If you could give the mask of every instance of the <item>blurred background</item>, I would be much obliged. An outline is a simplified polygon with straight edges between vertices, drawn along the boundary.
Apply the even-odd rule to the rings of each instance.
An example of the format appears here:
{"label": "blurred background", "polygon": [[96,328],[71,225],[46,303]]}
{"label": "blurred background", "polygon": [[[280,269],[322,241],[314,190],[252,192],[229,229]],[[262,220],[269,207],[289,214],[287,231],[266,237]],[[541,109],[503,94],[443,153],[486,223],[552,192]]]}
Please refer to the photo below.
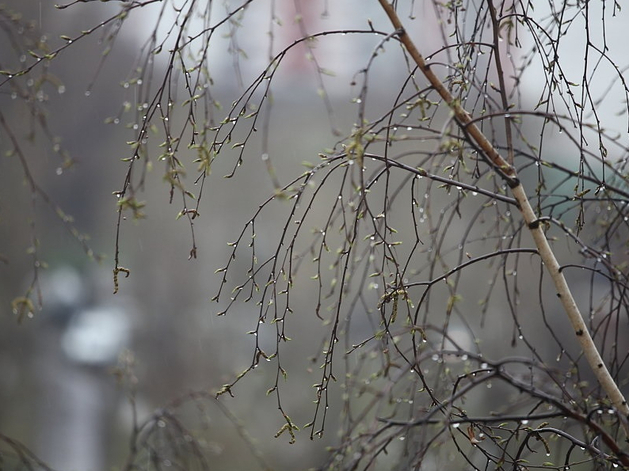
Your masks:
{"label": "blurred background", "polygon": [[[229,317],[216,318],[222,307],[210,302],[220,285],[220,276],[213,273],[227,262],[231,250],[227,243],[236,238],[259,204],[275,191],[261,156],[260,138],[247,151],[246,164],[232,181],[220,178],[232,169],[234,154],[218,160],[210,183],[205,186],[200,218],[195,221],[199,258],[188,260],[192,235],[185,219],[175,220],[181,207],[169,203],[169,188],[163,181],[161,167],[150,174],[141,199],[147,201],[144,220],[123,223],[120,260],[133,274],[120,280],[120,292],[114,296],[112,274],[117,210],[114,192],[122,188],[130,149],[125,143],[135,137],[133,125],[140,84],[129,85],[143,46],[152,33],[163,5],[156,4],[137,10],[125,21],[113,45],[106,40],[112,30],[97,32],[74,44],[51,62],[48,72],[59,81],[45,88],[45,109],[51,140],[37,129],[37,121],[19,99],[19,91],[5,85],[0,91],[1,107],[22,147],[35,180],[66,215],[70,215],[78,232],[89,235],[89,247],[104,259],[99,263],[91,260],[41,197],[34,204],[16,156],[0,158],[0,236],[3,258],[0,288],[0,432],[22,442],[55,470],[101,471],[125,463],[133,424],[129,389],[137,390],[133,399],[140,421],[146,420],[156,408],[196,390],[217,390],[250,364],[253,351],[251,337],[246,335],[258,322],[255,306]],[[271,134],[270,152],[282,183],[304,171],[301,161],[317,161],[317,153],[336,142],[304,48],[290,55],[277,78]],[[319,462],[326,440],[313,449],[305,438],[290,448],[272,437],[282,424],[272,397],[265,397],[270,373],[255,374],[235,397],[225,402],[246,424],[248,432],[274,465],[288,470],[297,457],[304,468]],[[62,43],[61,34],[73,37],[115,15],[122,8],[118,2],[89,2],[58,11],[52,1],[3,1],[4,16],[19,15],[20,24],[33,26],[22,34],[45,38],[52,48]],[[360,39],[341,45],[332,41],[322,44],[325,66],[340,76],[328,90],[335,102],[335,125],[349,133],[356,109],[347,95],[351,75],[363,64],[376,41]],[[207,446],[217,469],[254,469],[258,465],[232,422],[211,402],[200,426],[210,431]],[[268,58],[268,4],[263,3],[248,15],[239,39],[249,58],[240,62],[244,83],[260,73]],[[215,98],[227,108],[241,94],[227,38],[211,49]],[[37,256],[48,265],[38,272],[44,306],[18,325],[10,300],[25,292],[33,277],[32,260],[27,253],[37,237]],[[340,7],[330,6],[329,18],[322,17],[322,3],[305,11],[314,30],[351,25],[335,13],[353,11],[357,1]],[[277,16],[285,22],[275,43],[284,47],[300,35],[293,1],[277,2]],[[309,366],[307,358],[321,346],[315,336],[300,340],[292,370],[301,376]],[[25,49],[20,56],[3,46],[2,67],[8,69],[32,60]],[[132,363],[133,384],[119,381],[114,373],[123,353],[122,364]],[[270,228],[283,222],[286,207],[263,221]],[[264,241],[266,228],[260,226],[259,247],[273,251],[273,239]],[[292,418],[302,424],[310,420],[311,411],[307,406]],[[156,77],[165,72],[167,55],[156,56]],[[213,9],[217,17],[237,5],[227,1]],[[312,294],[305,291],[298,306],[314,302]],[[70,168],[55,147],[63,149],[74,162]],[[303,403],[309,391],[297,393],[292,402]],[[171,7],[157,34],[165,34]],[[2,134],[2,151],[9,149],[7,134]],[[130,113],[120,114],[125,105],[133,107]],[[112,48],[103,62],[103,51]]]}
{"label": "blurred background", "polygon": [[[43,132],[31,108],[23,105],[19,89],[7,83],[0,87],[0,107],[27,160],[33,178],[54,204],[32,197],[18,155],[0,157],[0,433],[22,442],[55,470],[100,471],[124,466],[136,412],[139,423],[150,419],[163,406],[198,391],[214,392],[251,364],[254,342],[246,333],[257,326],[256,306],[238,306],[226,317],[215,316],[227,306],[210,302],[222,283],[215,271],[226,264],[232,251],[227,243],[236,239],[261,203],[276,190],[262,155],[268,154],[282,185],[303,172],[302,161],[318,162],[317,154],[351,133],[357,115],[360,86],[352,85],[381,39],[366,36],[322,37],[315,48],[319,65],[335,73],[323,82],[334,114],[329,113],[306,48],[295,48],[282,63],[273,84],[273,103],[267,144],[261,134],[249,142],[244,155],[245,163],[233,179],[220,178],[233,169],[239,150],[226,150],[214,165],[212,177],[204,184],[200,215],[194,222],[198,258],[188,260],[192,242],[187,218],[176,219],[181,206],[170,202],[170,189],[154,156],[154,169],[138,199],[145,200],[145,219],[122,221],[119,263],[132,272],[127,279],[121,274],[119,292],[115,296],[112,275],[117,219],[116,192],[122,188],[131,151],[126,142],[137,138],[134,126],[143,84],[133,80],[141,49],[153,32],[163,4],[159,2],[131,12],[113,42],[106,38],[116,26],[87,36],[62,52],[47,66],[51,79],[41,103],[50,136]],[[259,469],[259,451],[274,469],[312,468],[324,461],[325,447],[335,440],[334,414],[326,438],[311,443],[305,435],[290,447],[287,438],[272,438],[282,424],[274,397],[265,395],[273,380],[273,371],[254,371],[237,390],[235,397],[222,396],[223,406],[209,399],[181,407],[181,417],[190,417],[187,427],[204,430],[204,444],[215,469]],[[259,75],[268,61],[269,2],[254,2],[243,22],[237,45],[248,54],[235,63],[227,36],[215,42],[211,57],[214,98],[226,107],[216,111],[218,122],[252,79]],[[2,1],[3,28],[31,24],[33,29],[21,32],[54,45],[62,44],[61,35],[74,37],[116,14],[122,8],[118,2],[85,2],[60,10],[50,1]],[[291,326],[294,342],[285,361],[292,378],[306,378],[287,383],[284,398],[293,420],[300,425],[312,420],[310,385],[318,380],[309,358],[321,349],[321,339],[326,330],[312,314],[317,292],[305,284],[292,301],[301,313]],[[295,15],[302,15],[308,31],[365,28],[369,17],[377,29],[390,30],[375,1],[303,2],[299,13],[291,0],[271,2],[281,23],[275,30],[274,54],[303,34]],[[370,77],[368,116],[381,116],[391,107],[407,70],[388,66],[402,57],[393,45]],[[268,212],[257,228],[258,259],[268,259],[290,206],[278,203],[276,212]],[[416,5],[416,36],[427,50],[437,50],[441,41],[431,6]],[[36,272],[44,304],[18,323],[10,302],[28,289]],[[74,220],[72,227],[89,237],[88,246],[102,261],[94,261],[58,217],[57,205]],[[1,68],[9,70],[32,61],[26,49],[21,55],[5,46],[0,47]],[[607,37],[611,45],[627,27],[619,19],[608,26]],[[158,82],[166,69],[168,54],[155,55],[155,77]],[[238,5],[228,0],[211,8],[217,18]],[[171,11],[167,7],[156,35],[166,35]],[[231,273],[246,273],[250,260],[238,258]],[[6,131],[0,134],[2,153],[13,146]],[[603,119],[615,116],[619,109],[600,106]],[[513,328],[497,323],[490,327],[509,337]],[[540,85],[532,82],[520,89],[534,97]],[[582,56],[577,48],[573,59],[563,56],[578,69]],[[47,268],[33,271],[33,252]],[[469,279],[470,292],[478,291],[479,280]],[[314,214],[327,215],[324,207]],[[258,449],[249,449],[249,438]]]}

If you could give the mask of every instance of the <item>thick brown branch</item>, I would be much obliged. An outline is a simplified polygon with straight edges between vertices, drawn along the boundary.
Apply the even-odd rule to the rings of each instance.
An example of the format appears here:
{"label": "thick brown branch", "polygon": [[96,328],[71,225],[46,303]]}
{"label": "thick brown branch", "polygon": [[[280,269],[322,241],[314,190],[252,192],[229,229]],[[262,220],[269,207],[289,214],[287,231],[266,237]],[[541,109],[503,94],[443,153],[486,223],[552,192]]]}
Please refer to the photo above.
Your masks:
{"label": "thick brown branch", "polygon": [[524,221],[532,236],[545,267],[552,279],[559,299],[569,319],[576,337],[588,362],[601,386],[606,393],[619,414],[619,419],[626,436],[629,437],[629,407],[626,400],[610,374],[589,332],[586,324],[563,274],[560,266],[546,237],[538,217],[533,210],[523,186],[519,183],[516,170],[499,153],[478,127],[472,122],[472,118],[429,67],[404,28],[393,6],[386,0],[378,0],[398,33],[399,39],[417,66],[452,111],[460,125],[467,134],[486,155],[493,165],[497,167],[505,177],[517,202]]}
{"label": "thick brown branch", "polygon": [[397,14],[391,5],[387,0],[379,0],[379,1],[397,32],[399,39],[415,63],[434,89],[449,106],[458,122],[469,136],[480,148],[491,162],[496,167],[508,178],[510,186],[514,186],[517,182],[515,169],[503,158],[473,121],[471,117],[461,105],[459,100],[455,99],[443,83],[430,68],[410,37],[406,32]]}

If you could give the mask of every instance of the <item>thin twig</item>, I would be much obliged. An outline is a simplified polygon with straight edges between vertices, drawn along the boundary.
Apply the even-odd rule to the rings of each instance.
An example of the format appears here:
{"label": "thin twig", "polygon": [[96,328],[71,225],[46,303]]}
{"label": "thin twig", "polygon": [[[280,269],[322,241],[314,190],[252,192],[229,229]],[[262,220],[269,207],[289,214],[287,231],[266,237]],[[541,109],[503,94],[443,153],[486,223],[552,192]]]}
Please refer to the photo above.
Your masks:
{"label": "thin twig", "polygon": [[397,32],[399,39],[419,69],[453,112],[458,123],[485,154],[488,159],[500,172],[506,180],[518,204],[519,209],[532,236],[545,267],[552,279],[558,296],[569,319],[582,350],[599,383],[607,394],[619,414],[619,420],[627,438],[629,438],[629,407],[626,400],[608,370],[589,332],[586,324],[563,274],[560,266],[546,237],[539,219],[532,208],[525,190],[517,177],[517,170],[504,159],[478,127],[473,123],[470,115],[451,94],[440,79],[432,71],[405,30],[393,6],[386,0],[378,0]]}

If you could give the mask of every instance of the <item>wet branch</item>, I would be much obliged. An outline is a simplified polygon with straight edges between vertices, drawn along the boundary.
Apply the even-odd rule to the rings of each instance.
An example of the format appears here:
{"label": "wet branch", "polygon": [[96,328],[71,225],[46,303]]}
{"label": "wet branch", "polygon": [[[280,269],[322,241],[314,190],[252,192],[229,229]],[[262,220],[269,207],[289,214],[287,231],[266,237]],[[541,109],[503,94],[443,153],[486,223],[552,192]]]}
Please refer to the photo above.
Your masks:
{"label": "wet branch", "polygon": [[422,73],[451,109],[459,125],[469,137],[483,152],[487,161],[503,176],[510,188],[525,222],[533,238],[540,256],[553,281],[557,294],[568,317],[585,356],[597,379],[619,414],[619,420],[627,438],[629,438],[629,407],[626,400],[610,374],[595,344],[563,274],[561,268],[545,235],[540,219],[532,208],[525,190],[518,179],[516,169],[504,159],[473,121],[470,115],[452,95],[444,84],[430,68],[410,37],[406,32],[393,6],[386,0],[378,0],[396,30],[400,41]]}

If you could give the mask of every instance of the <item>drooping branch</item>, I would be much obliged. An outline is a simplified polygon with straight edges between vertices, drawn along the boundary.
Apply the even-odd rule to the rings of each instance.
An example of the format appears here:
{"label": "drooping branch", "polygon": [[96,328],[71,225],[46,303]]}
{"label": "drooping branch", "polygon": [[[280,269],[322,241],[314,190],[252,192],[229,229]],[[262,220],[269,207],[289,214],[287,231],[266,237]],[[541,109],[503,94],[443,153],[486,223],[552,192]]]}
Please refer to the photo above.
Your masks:
{"label": "drooping branch", "polygon": [[568,317],[583,352],[598,381],[619,414],[619,421],[627,437],[629,437],[629,407],[626,400],[610,374],[589,332],[584,319],[577,305],[559,264],[546,237],[540,220],[533,210],[525,190],[518,178],[516,169],[501,155],[473,121],[470,115],[450,92],[436,74],[432,71],[406,31],[393,6],[386,0],[378,0],[397,32],[398,38],[418,68],[451,110],[459,125],[467,135],[482,151],[489,164],[505,179],[511,190],[524,221],[532,236],[542,261],[553,281],[557,294]]}

